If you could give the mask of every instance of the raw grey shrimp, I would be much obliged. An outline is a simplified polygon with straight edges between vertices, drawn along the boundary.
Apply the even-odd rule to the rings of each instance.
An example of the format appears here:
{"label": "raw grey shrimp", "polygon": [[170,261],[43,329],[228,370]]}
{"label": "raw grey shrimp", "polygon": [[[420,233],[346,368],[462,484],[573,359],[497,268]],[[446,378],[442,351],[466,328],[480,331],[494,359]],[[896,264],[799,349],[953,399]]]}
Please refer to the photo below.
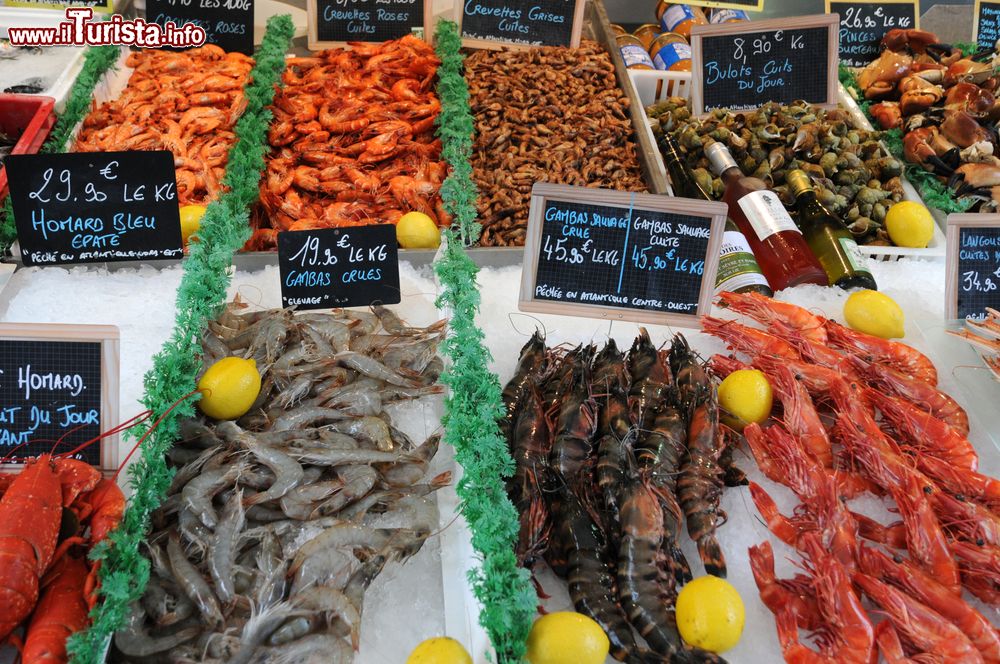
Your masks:
{"label": "raw grey shrimp", "polygon": [[339,513],[341,509],[369,493],[378,482],[379,475],[372,467],[365,465],[349,465],[337,467],[336,473],[342,485],[341,489],[328,499],[318,505],[313,514],[320,516],[334,515]]}
{"label": "raw grey shrimp", "polygon": [[395,463],[401,458],[398,453],[375,450],[357,449],[330,449],[323,447],[315,447],[313,448],[295,448],[289,450],[289,455],[300,460],[314,465],[331,466],[382,463]]}
{"label": "raw grey shrimp", "polygon": [[425,475],[430,462],[437,452],[441,437],[439,433],[428,438],[424,443],[413,451],[400,458],[398,462],[378,467],[384,481],[389,487],[395,488],[408,486],[419,482]]}
{"label": "raw grey shrimp", "polygon": [[275,478],[274,482],[265,492],[257,494],[244,500],[246,507],[278,499],[300,484],[303,478],[303,468],[294,458],[276,448],[261,444],[250,436],[246,436],[242,442],[243,447],[256,457],[258,461],[269,468],[274,474]]}
{"label": "raw grey shrimp", "polygon": [[365,547],[379,549],[386,545],[394,533],[392,530],[378,529],[347,523],[341,523],[326,529],[321,533],[304,544],[297,553],[290,568],[290,572],[294,573],[302,566],[303,562],[313,554],[324,549],[352,549],[356,547]]}
{"label": "raw grey shrimp", "polygon": [[146,615],[138,601],[130,605],[130,610],[125,626],[117,631],[114,638],[116,648],[124,655],[137,658],[150,657],[172,649],[196,638],[201,630],[196,627],[187,627],[167,636],[154,637],[145,631],[144,626]]}
{"label": "raw grey shrimp", "polygon": [[328,408],[303,406],[286,412],[275,420],[269,430],[276,432],[304,429],[317,424],[346,419],[352,416],[347,411]]}
{"label": "raw grey shrimp", "polygon": [[400,372],[412,373],[407,370],[394,371],[371,357],[348,351],[335,354],[335,359],[344,365],[364,375],[395,385],[403,387],[416,387],[420,385],[415,381],[416,375],[409,377]]}
{"label": "raw grey shrimp", "polygon": [[233,600],[235,595],[233,571],[235,560],[235,555],[239,534],[242,529],[245,517],[242,504],[242,492],[237,489],[226,503],[220,520],[215,530],[208,556],[208,567],[219,599],[224,603],[229,603]]}
{"label": "raw grey shrimp", "polygon": [[366,416],[330,423],[327,427],[333,431],[357,438],[362,438],[371,442],[380,450],[387,451],[394,449],[393,441],[387,424],[382,418]]}
{"label": "raw grey shrimp", "polygon": [[181,547],[179,536],[175,533],[170,533],[167,546],[167,551],[173,576],[177,580],[185,594],[195,603],[204,619],[213,627],[221,623],[223,619],[217,599],[198,569],[188,559]]}
{"label": "raw grey shrimp", "polygon": [[199,518],[204,525],[211,529],[216,527],[218,519],[217,514],[212,504],[212,496],[234,483],[245,467],[241,462],[224,468],[218,468],[204,472],[187,483],[181,491],[181,502],[183,509],[187,509]]}

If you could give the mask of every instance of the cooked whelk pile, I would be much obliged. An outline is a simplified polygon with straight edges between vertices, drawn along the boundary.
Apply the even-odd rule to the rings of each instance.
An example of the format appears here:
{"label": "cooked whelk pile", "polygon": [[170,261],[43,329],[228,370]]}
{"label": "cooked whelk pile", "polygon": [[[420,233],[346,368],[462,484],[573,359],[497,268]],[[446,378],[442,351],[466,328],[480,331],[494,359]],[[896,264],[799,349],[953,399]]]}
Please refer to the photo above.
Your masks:
{"label": "cooked whelk pile", "polygon": [[617,84],[611,58],[596,42],[584,40],[579,48],[549,47],[518,51],[478,51],[465,61],[476,132],[472,162],[479,193],[478,210],[483,229],[481,244],[487,246],[523,245],[525,237],[531,189],[535,181],[631,191],[645,191],[628,113],[629,102]]}
{"label": "cooked whelk pile", "polygon": [[437,381],[442,365],[436,351],[444,331],[443,321],[427,328],[410,328],[388,309],[295,315],[284,309],[240,315],[232,304],[203,336],[204,366],[230,355],[254,358],[263,375],[261,395],[251,411],[237,421],[188,420],[182,424],[180,440],[168,455],[176,471],[165,504],[155,513],[145,551],[153,566],[145,595],[132,606],[126,628],[116,633],[114,661],[350,663],[357,645],[365,591],[387,563],[403,561],[417,552],[438,524],[433,492],[450,481],[450,472],[424,479],[438,445],[438,435],[417,446],[393,425],[383,405],[443,392]]}

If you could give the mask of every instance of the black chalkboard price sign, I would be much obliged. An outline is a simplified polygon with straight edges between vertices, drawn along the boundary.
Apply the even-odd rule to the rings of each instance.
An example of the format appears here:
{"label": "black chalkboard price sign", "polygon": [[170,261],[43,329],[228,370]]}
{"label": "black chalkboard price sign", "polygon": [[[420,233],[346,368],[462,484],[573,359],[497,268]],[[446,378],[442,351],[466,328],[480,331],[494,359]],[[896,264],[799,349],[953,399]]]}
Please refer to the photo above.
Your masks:
{"label": "black chalkboard price sign", "polygon": [[168,151],[118,152],[12,155],[6,161],[9,185],[23,264],[28,266],[61,264],[176,259],[183,255],[173,155]]}
{"label": "black chalkboard price sign", "polygon": [[984,319],[986,307],[1000,309],[1000,214],[985,215],[975,214],[953,214],[948,217],[946,267],[946,315],[952,319],[970,317],[976,319]]}
{"label": "black chalkboard price sign", "polygon": [[712,0],[698,0],[690,1],[684,4],[702,7],[713,8],[721,8],[740,9],[758,11],[763,11],[764,7],[764,0],[722,0],[718,1]]}
{"label": "black chalkboard price sign", "polygon": [[768,102],[788,103],[797,100],[804,100],[810,103],[835,106],[837,102],[838,71],[837,66],[839,21],[836,15],[825,15],[693,27],[691,39],[693,79],[692,104],[694,113],[699,115],[714,109],[753,110]]}
{"label": "black chalkboard price sign", "polygon": [[178,28],[186,23],[192,23],[201,27],[206,31],[206,43],[214,44],[228,51],[252,55],[254,44],[254,0],[147,0],[146,15],[149,21],[162,26],[171,21]]}
{"label": "black chalkboard price sign", "polygon": [[331,48],[349,42],[381,42],[413,34],[424,37],[430,34],[433,0],[307,0],[308,46],[312,50]]}
{"label": "black chalkboard price sign", "polygon": [[281,232],[278,237],[278,254],[283,306],[296,306],[299,310],[363,306],[369,306],[374,303],[395,304],[401,301],[398,260],[398,249],[394,225],[371,225],[359,227]]}
{"label": "black chalkboard price sign", "polygon": [[519,309],[527,311],[678,325],[697,326],[697,316],[707,311],[711,298],[727,208],[721,203],[560,185],[536,184],[532,192]]}
{"label": "black chalkboard price sign", "polygon": [[456,0],[455,16],[459,17],[460,30],[464,45],[477,48],[484,48],[548,46],[565,46],[578,47],[580,40],[585,0]]}
{"label": "black chalkboard price sign", "polygon": [[976,0],[974,9],[975,23],[974,39],[980,48],[993,48],[1000,38],[1000,1]]}
{"label": "black chalkboard price sign", "polygon": [[[25,324],[0,324],[0,458],[19,464],[42,453],[66,453],[117,425],[118,393],[118,329],[112,326]],[[117,438],[112,436],[78,451],[74,456],[98,467],[111,470],[117,466]]]}
{"label": "black chalkboard price sign", "polygon": [[840,45],[839,50],[841,64],[852,67],[863,67],[878,58],[881,50],[880,46],[883,36],[892,29],[919,29],[919,0],[857,0],[845,2],[826,0],[826,12],[840,15]]}

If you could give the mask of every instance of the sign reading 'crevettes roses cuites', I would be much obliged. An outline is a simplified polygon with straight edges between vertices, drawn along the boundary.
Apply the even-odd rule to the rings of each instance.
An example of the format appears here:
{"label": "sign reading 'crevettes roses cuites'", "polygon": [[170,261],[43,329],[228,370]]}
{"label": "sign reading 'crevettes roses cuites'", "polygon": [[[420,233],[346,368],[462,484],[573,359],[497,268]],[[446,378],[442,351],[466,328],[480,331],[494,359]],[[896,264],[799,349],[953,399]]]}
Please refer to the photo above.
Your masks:
{"label": "sign reading 'crevettes roses cuites'", "polygon": [[294,306],[301,310],[362,306],[366,307],[376,303],[395,304],[401,301],[398,259],[398,248],[394,225],[385,224],[343,228],[338,228],[283,232],[278,234],[278,257],[283,307]]}
{"label": "sign reading 'crevettes roses cuites'", "polygon": [[727,209],[722,203],[559,185],[536,184],[532,190],[519,309],[528,311],[654,323],[697,326],[698,315],[705,313],[710,304]]}
{"label": "sign reading 'crevettes roses cuites'", "polygon": [[433,0],[307,0],[308,44],[311,51],[334,47],[349,42],[382,42],[413,34],[422,38],[430,34],[430,30]]}
{"label": "sign reading 'crevettes roses cuites'", "polygon": [[[113,326],[33,324],[0,324],[0,458],[16,464],[45,453],[67,453],[87,442],[94,440],[117,424],[119,330]],[[110,437],[76,451],[73,456],[105,470],[117,466],[117,436]],[[11,468],[0,463],[0,469]]]}
{"label": "sign reading 'crevettes roses cuites'", "polygon": [[804,17],[712,25],[694,26],[691,36],[692,56],[692,109],[697,116],[720,107],[743,111],[756,109],[769,102],[788,103],[798,100],[832,107],[836,105],[838,93],[838,68],[839,20],[837,15],[816,15]]}
{"label": "sign reading 'crevettes roses cuites'", "polygon": [[456,0],[455,15],[459,20],[464,45],[482,48],[549,46],[565,46],[578,47],[580,40],[585,0],[509,0],[502,2],[494,0]]}
{"label": "sign reading 'crevettes roses cuites'", "polygon": [[173,154],[165,151],[88,152],[53,154],[13,155],[7,158],[6,166],[22,261],[26,266],[85,263],[179,259],[183,254]]}

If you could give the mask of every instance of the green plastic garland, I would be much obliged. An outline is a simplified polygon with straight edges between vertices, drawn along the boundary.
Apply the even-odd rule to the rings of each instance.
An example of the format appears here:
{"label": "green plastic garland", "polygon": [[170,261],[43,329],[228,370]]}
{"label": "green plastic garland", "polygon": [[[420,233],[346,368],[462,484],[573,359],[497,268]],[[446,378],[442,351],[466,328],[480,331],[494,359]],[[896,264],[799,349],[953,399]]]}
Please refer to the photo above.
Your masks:
{"label": "green plastic garland", "polygon": [[[141,446],[141,456],[129,470],[132,496],[120,527],[90,554],[92,559],[100,562],[101,600],[91,614],[92,624],[86,631],[73,635],[68,646],[74,664],[98,664],[111,635],[124,624],[129,604],[141,597],[149,577],[149,562],[141,555],[140,546],[148,533],[151,513],[161,505],[173,473],[166,465],[166,453],[177,438],[180,420],[194,415],[194,402],[189,399],[172,408],[194,390],[200,363],[200,338],[205,327],[225,302],[233,256],[249,236],[249,208],[256,200],[266,149],[266,134],[271,115],[269,108],[284,69],[284,54],[288,49],[295,29],[289,15],[271,16],[251,74],[252,81],[245,90],[247,109],[235,127],[236,141],[231,149],[223,184],[229,189],[208,206],[200,226],[197,243],[192,243],[176,298],[177,313],[173,333],[154,359],[153,368],[145,375],[143,404],[163,420]],[[142,429],[129,435],[135,441],[147,431]]]}
{"label": "green plastic garland", "polygon": [[464,249],[479,239],[480,227],[476,220],[477,189],[472,180],[471,158],[474,124],[469,108],[469,93],[463,73],[460,37],[455,22],[441,20],[436,28],[437,53],[442,62],[438,75],[438,91],[442,106],[439,121],[443,155],[452,171],[440,189],[446,211],[454,217],[453,229],[446,230],[444,251],[433,267],[444,289],[436,306],[450,311],[450,334],[442,349],[451,363],[441,380],[450,388],[444,415],[445,439],[453,447],[464,474],[457,486],[461,512],[472,531],[472,545],[481,560],[480,567],[469,572],[474,594],[482,606],[479,621],[489,635],[500,664],[521,662],[525,653],[525,644],[536,610],[537,599],[528,572],[518,565],[515,553],[519,524],[517,511],[506,495],[504,480],[512,475],[515,466],[497,423],[504,410],[499,379],[489,368],[492,357],[483,343],[484,336],[474,320],[481,304],[476,278],[478,269]]}
{"label": "green plastic garland", "polygon": [[[99,46],[89,48],[85,54],[83,67],[72,87],[64,109],[58,116],[55,124],[39,152],[56,153],[65,151],[74,129],[84,118],[91,108],[91,102],[96,85],[118,60],[120,49],[116,46]],[[0,253],[6,253],[16,238],[16,229],[11,201],[8,195],[4,201],[0,224]]]}

